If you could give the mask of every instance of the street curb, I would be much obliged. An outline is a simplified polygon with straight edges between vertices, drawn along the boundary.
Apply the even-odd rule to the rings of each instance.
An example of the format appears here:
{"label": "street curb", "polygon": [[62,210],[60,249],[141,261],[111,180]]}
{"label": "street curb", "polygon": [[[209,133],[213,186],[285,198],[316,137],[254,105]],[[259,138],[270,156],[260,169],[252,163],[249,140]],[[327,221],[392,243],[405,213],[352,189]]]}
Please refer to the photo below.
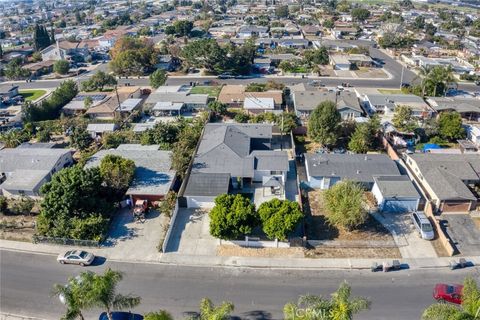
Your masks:
{"label": "street curb", "polygon": [[[348,266],[332,266],[326,265],[322,266],[317,265],[313,266],[304,265],[299,267],[291,266],[273,266],[270,264],[254,264],[250,263],[242,264],[237,264],[237,260],[246,257],[237,257],[233,256],[229,257],[224,257],[228,261],[214,261],[211,263],[195,263],[189,262],[185,263],[180,261],[164,261],[166,260],[163,253],[159,253],[160,255],[159,260],[140,260],[134,259],[122,260],[111,258],[104,256],[109,262],[120,263],[161,265],[172,266],[198,267],[209,268],[232,268],[275,270],[339,270],[343,271],[356,270],[370,270],[370,266],[353,266],[351,259],[348,259]],[[443,269],[450,269],[450,265],[445,263],[436,265],[421,265],[407,259],[400,259],[400,261],[405,263],[409,266],[407,270]],[[0,247],[0,250],[15,252],[53,256],[58,255],[55,253],[9,248]],[[475,262],[473,267],[469,267],[468,269],[476,269],[480,271],[480,265]],[[368,259],[368,261],[379,262],[392,259]],[[478,260],[480,257],[470,257],[469,260]],[[311,259],[311,261],[318,261],[321,259]],[[272,264],[276,263],[274,260]]]}

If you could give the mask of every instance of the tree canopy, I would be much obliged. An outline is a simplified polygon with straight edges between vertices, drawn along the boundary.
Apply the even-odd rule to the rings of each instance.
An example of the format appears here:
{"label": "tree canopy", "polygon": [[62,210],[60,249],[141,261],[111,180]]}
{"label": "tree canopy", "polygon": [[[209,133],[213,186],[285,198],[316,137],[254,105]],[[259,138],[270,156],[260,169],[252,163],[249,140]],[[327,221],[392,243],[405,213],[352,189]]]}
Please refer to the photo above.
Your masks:
{"label": "tree canopy", "polygon": [[107,214],[112,208],[101,193],[102,189],[102,179],[98,168],[84,169],[78,166],[75,166],[63,169],[53,175],[52,180],[41,187],[41,192],[44,197],[41,203],[41,207],[40,214],[37,220],[37,230],[39,234],[54,237],[88,240],[100,240],[105,233],[108,223]]}
{"label": "tree canopy", "polygon": [[438,124],[439,122],[439,133],[442,138],[447,139],[451,141],[459,139],[465,138],[466,134],[465,129],[463,128],[461,115],[457,112],[442,112],[439,117]]}
{"label": "tree canopy", "polygon": [[378,116],[373,116],[375,117],[371,117],[367,123],[363,123],[357,124],[354,132],[349,141],[348,145],[348,149],[356,153],[365,153],[371,150],[374,146],[376,136],[379,130],[381,125]]}
{"label": "tree canopy", "polygon": [[370,16],[370,12],[368,9],[362,8],[353,8],[351,11],[351,17],[357,21],[363,21],[369,18]]}
{"label": "tree canopy", "polygon": [[364,223],[369,216],[364,207],[364,189],[357,183],[352,181],[346,180],[337,183],[332,187],[326,190],[323,195],[325,204],[325,209],[327,213],[327,220],[329,224],[349,230],[353,229]]}
{"label": "tree canopy", "polygon": [[403,105],[396,107],[392,121],[392,123],[397,131],[402,132],[413,132],[417,126],[417,122],[413,116],[412,109],[408,106]]}
{"label": "tree canopy", "polygon": [[61,109],[77,95],[78,91],[77,85],[73,80],[68,80],[61,83],[60,86],[55,89],[49,98],[42,100],[41,104],[31,105],[27,105],[23,110],[25,119],[30,122],[56,119],[60,114]]}
{"label": "tree canopy", "polygon": [[97,71],[94,75],[87,80],[82,83],[82,89],[85,91],[103,91],[105,87],[112,87],[116,85],[117,85],[117,81],[115,77],[113,75],[106,73],[102,71]]}
{"label": "tree canopy", "polygon": [[261,204],[258,209],[258,214],[262,223],[263,230],[269,239],[287,240],[288,235],[293,231],[303,217],[303,213],[300,208],[299,203],[287,200],[280,200],[275,198],[267,202]]}
{"label": "tree canopy", "polygon": [[167,75],[166,71],[161,69],[157,69],[149,76],[150,84],[155,89],[165,84],[165,83],[167,79]]}
{"label": "tree canopy", "polygon": [[234,195],[224,194],[216,197],[215,200],[215,205],[209,214],[210,218],[210,234],[218,238],[227,240],[232,239],[236,239],[241,236],[250,234],[255,226],[258,225],[258,218],[254,206],[249,199],[240,194]]}
{"label": "tree canopy", "polygon": [[149,40],[129,37],[123,37],[118,40],[110,51],[110,54],[112,58],[110,65],[111,70],[116,74],[120,76],[140,76],[152,71],[158,60],[158,53],[151,42]]}
{"label": "tree canopy", "polygon": [[335,103],[331,101],[324,101],[317,106],[311,114],[308,123],[308,133],[311,138],[315,141],[320,143],[323,145],[332,145],[336,143],[339,136],[339,127],[341,120],[340,114],[336,108]]}
{"label": "tree canopy", "polygon": [[343,282],[335,292],[331,296],[329,300],[321,296],[308,295],[300,296],[297,303],[289,303],[284,306],[284,320],[352,320],[354,315],[364,310],[369,310],[371,303],[367,298],[361,297],[351,297],[351,288],[347,282]]}
{"label": "tree canopy", "polygon": [[70,65],[68,61],[66,60],[59,60],[55,62],[53,68],[54,72],[59,73],[57,74],[63,75],[67,74],[70,68]]}
{"label": "tree canopy", "polygon": [[134,177],[135,169],[135,164],[132,160],[123,158],[120,156],[108,154],[101,160],[99,168],[101,177],[107,188],[111,190],[111,193],[121,196],[128,188]]}

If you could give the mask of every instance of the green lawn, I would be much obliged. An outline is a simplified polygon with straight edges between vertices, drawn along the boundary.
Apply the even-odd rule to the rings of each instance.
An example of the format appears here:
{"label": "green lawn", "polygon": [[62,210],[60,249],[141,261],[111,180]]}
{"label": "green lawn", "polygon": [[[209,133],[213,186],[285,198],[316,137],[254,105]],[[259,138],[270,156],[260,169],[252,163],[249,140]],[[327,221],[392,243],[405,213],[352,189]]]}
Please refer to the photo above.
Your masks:
{"label": "green lawn", "polygon": [[31,90],[21,90],[20,89],[19,94],[23,96],[26,101],[34,101],[46,94],[46,91],[44,90],[37,90],[33,89]]}
{"label": "green lawn", "polygon": [[221,86],[196,86],[192,88],[190,92],[192,94],[207,94],[211,97],[213,97],[217,98],[221,90]]}
{"label": "green lawn", "polygon": [[383,94],[403,94],[403,92],[399,89],[378,89],[379,92]]}

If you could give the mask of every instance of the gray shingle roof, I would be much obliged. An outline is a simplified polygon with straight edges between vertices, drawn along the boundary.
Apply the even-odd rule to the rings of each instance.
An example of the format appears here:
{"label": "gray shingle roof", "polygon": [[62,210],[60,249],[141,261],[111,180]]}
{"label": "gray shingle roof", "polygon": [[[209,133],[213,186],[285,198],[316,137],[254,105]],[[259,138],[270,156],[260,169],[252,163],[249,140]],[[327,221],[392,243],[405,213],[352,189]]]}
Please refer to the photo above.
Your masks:
{"label": "gray shingle roof", "polygon": [[[206,195],[204,196],[217,195],[225,192],[225,174],[229,177],[237,177],[254,178],[254,170],[288,170],[288,159],[285,152],[270,151],[270,140],[272,136],[272,125],[264,124],[210,123],[205,126],[204,133],[192,165],[192,173],[187,185],[186,192],[187,195]],[[190,183],[200,185],[202,181],[210,179],[211,184],[203,193],[201,188],[194,194],[192,194],[193,190],[197,190],[195,186],[189,187]],[[207,175],[215,175],[211,179]],[[210,190],[216,190],[214,194]],[[213,184],[219,183],[218,187]]]}
{"label": "gray shingle roof", "polygon": [[424,178],[433,190],[436,196],[441,200],[460,200],[464,199],[471,200],[476,200],[476,198],[463,181],[480,181],[480,156],[473,154],[429,154],[417,154],[409,155],[416,163],[420,171]]}
{"label": "gray shingle roof", "polygon": [[72,151],[65,149],[37,148],[23,148],[7,149],[0,150],[0,172],[5,173],[7,177],[6,181],[0,186],[7,190],[23,190],[28,191],[33,190],[48,180],[52,171],[59,160]]}
{"label": "gray shingle roof", "polygon": [[[311,90],[309,91],[298,91],[294,92],[293,97],[294,105],[296,111],[313,111],[321,102],[328,101],[336,102],[336,92],[330,91],[323,91]],[[355,93],[343,91],[340,94],[337,99],[337,109],[348,107],[362,113],[358,99],[355,94]]]}
{"label": "gray shingle roof", "polygon": [[305,154],[306,165],[310,176],[315,177],[338,177],[342,179],[347,179],[367,183],[373,182],[373,176],[392,175],[400,175],[398,168],[394,161],[387,156],[382,154]]}
{"label": "gray shingle roof", "polygon": [[224,194],[228,193],[228,189],[230,180],[230,175],[226,173],[192,173],[189,178],[187,186],[184,193],[185,196],[216,196],[220,194]]}
{"label": "gray shingle roof", "polygon": [[93,155],[87,162],[85,167],[92,167],[99,166],[102,159],[109,154],[120,156],[134,161],[136,166],[134,179],[127,191],[128,195],[165,195],[169,190],[173,182],[175,175],[175,171],[171,169],[171,162],[170,157],[171,151],[158,150],[158,146],[143,146],[136,144],[130,145],[120,145],[116,150],[102,150]]}
{"label": "gray shingle roof", "polygon": [[374,177],[374,180],[378,186],[380,191],[384,198],[412,198],[417,199],[421,198],[419,193],[408,176],[405,175],[401,176],[382,176]]}
{"label": "gray shingle roof", "polygon": [[255,158],[255,169],[263,171],[288,171],[289,167],[288,159],[288,155],[286,151],[254,151],[250,154]]}

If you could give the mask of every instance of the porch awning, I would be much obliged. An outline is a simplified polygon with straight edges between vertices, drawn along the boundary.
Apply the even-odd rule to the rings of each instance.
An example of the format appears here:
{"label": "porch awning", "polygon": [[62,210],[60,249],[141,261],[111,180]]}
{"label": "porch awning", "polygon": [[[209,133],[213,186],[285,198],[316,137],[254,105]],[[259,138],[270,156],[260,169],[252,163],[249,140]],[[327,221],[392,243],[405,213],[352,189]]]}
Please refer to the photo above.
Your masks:
{"label": "porch awning", "polygon": [[273,176],[264,176],[262,179],[262,186],[265,187],[283,187],[282,183],[279,177]]}

